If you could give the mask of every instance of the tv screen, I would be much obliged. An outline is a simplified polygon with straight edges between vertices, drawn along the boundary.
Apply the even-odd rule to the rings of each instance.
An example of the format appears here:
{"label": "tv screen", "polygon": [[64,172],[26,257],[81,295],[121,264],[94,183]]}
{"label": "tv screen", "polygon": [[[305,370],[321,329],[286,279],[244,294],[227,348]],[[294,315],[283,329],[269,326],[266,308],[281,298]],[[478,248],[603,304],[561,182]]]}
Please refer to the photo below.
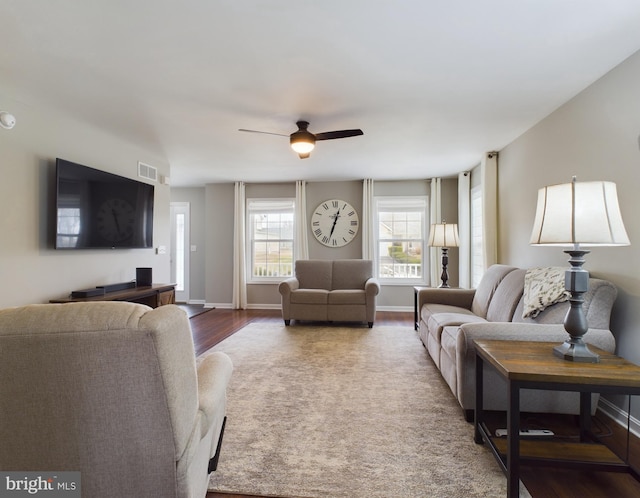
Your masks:
{"label": "tv screen", "polygon": [[55,249],[139,248],[153,248],[153,224],[154,186],[141,182],[57,158],[56,163],[56,232]]}

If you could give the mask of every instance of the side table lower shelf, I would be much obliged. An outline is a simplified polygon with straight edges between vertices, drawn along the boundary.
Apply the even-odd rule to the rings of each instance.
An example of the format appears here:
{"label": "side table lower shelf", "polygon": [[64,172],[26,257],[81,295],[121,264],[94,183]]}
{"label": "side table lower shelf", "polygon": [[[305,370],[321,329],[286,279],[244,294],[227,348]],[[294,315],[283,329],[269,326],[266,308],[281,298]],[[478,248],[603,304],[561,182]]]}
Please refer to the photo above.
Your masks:
{"label": "side table lower shelf", "polygon": [[[519,443],[520,447],[519,458],[521,464],[529,466],[551,466],[556,467],[590,469],[595,471],[618,472],[629,472],[629,466],[605,445],[600,443],[570,442],[563,442],[548,440],[526,439],[520,439]],[[507,467],[507,438],[490,436],[487,427],[483,426],[481,430],[483,438],[499,461],[505,472]]]}

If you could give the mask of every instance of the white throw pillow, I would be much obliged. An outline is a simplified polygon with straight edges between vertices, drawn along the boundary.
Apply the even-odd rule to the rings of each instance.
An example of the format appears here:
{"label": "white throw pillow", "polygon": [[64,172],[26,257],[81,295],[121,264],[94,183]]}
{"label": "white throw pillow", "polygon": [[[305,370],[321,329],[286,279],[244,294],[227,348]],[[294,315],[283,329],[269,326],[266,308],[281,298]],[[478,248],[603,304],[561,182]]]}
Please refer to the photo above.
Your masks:
{"label": "white throw pillow", "polygon": [[565,283],[564,279],[566,268],[560,267],[544,267],[540,268],[532,268],[527,270],[524,281],[524,297],[523,318],[535,318],[538,314],[551,305],[568,300],[570,293],[565,288]]}

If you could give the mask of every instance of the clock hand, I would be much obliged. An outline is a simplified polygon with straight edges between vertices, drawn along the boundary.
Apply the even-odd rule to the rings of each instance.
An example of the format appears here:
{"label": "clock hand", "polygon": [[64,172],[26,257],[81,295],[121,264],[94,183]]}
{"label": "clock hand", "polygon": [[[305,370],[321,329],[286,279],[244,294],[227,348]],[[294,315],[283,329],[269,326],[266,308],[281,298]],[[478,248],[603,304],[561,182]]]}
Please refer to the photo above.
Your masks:
{"label": "clock hand", "polygon": [[118,219],[117,214],[115,209],[112,209],[112,213],[116,226],[116,228],[119,235],[121,232]]}
{"label": "clock hand", "polygon": [[329,237],[330,239],[335,229],[336,224],[339,217],[340,210],[339,208],[334,218],[334,220],[330,233]]}

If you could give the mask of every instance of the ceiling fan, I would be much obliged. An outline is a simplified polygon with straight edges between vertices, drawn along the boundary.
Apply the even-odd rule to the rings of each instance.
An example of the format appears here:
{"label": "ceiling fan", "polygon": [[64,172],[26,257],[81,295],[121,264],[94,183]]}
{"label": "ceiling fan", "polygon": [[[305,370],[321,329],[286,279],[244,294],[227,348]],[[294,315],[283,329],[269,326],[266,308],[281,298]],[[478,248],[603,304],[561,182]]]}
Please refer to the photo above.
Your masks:
{"label": "ceiling fan", "polygon": [[298,154],[301,159],[310,157],[310,152],[314,149],[316,141],[344,138],[363,135],[362,130],[356,129],[342,130],[318,133],[314,134],[308,131],[309,122],[301,120],[296,123],[299,129],[290,135],[245,129],[239,129],[239,131],[246,132],[259,133],[290,137],[290,144],[293,150]]}

